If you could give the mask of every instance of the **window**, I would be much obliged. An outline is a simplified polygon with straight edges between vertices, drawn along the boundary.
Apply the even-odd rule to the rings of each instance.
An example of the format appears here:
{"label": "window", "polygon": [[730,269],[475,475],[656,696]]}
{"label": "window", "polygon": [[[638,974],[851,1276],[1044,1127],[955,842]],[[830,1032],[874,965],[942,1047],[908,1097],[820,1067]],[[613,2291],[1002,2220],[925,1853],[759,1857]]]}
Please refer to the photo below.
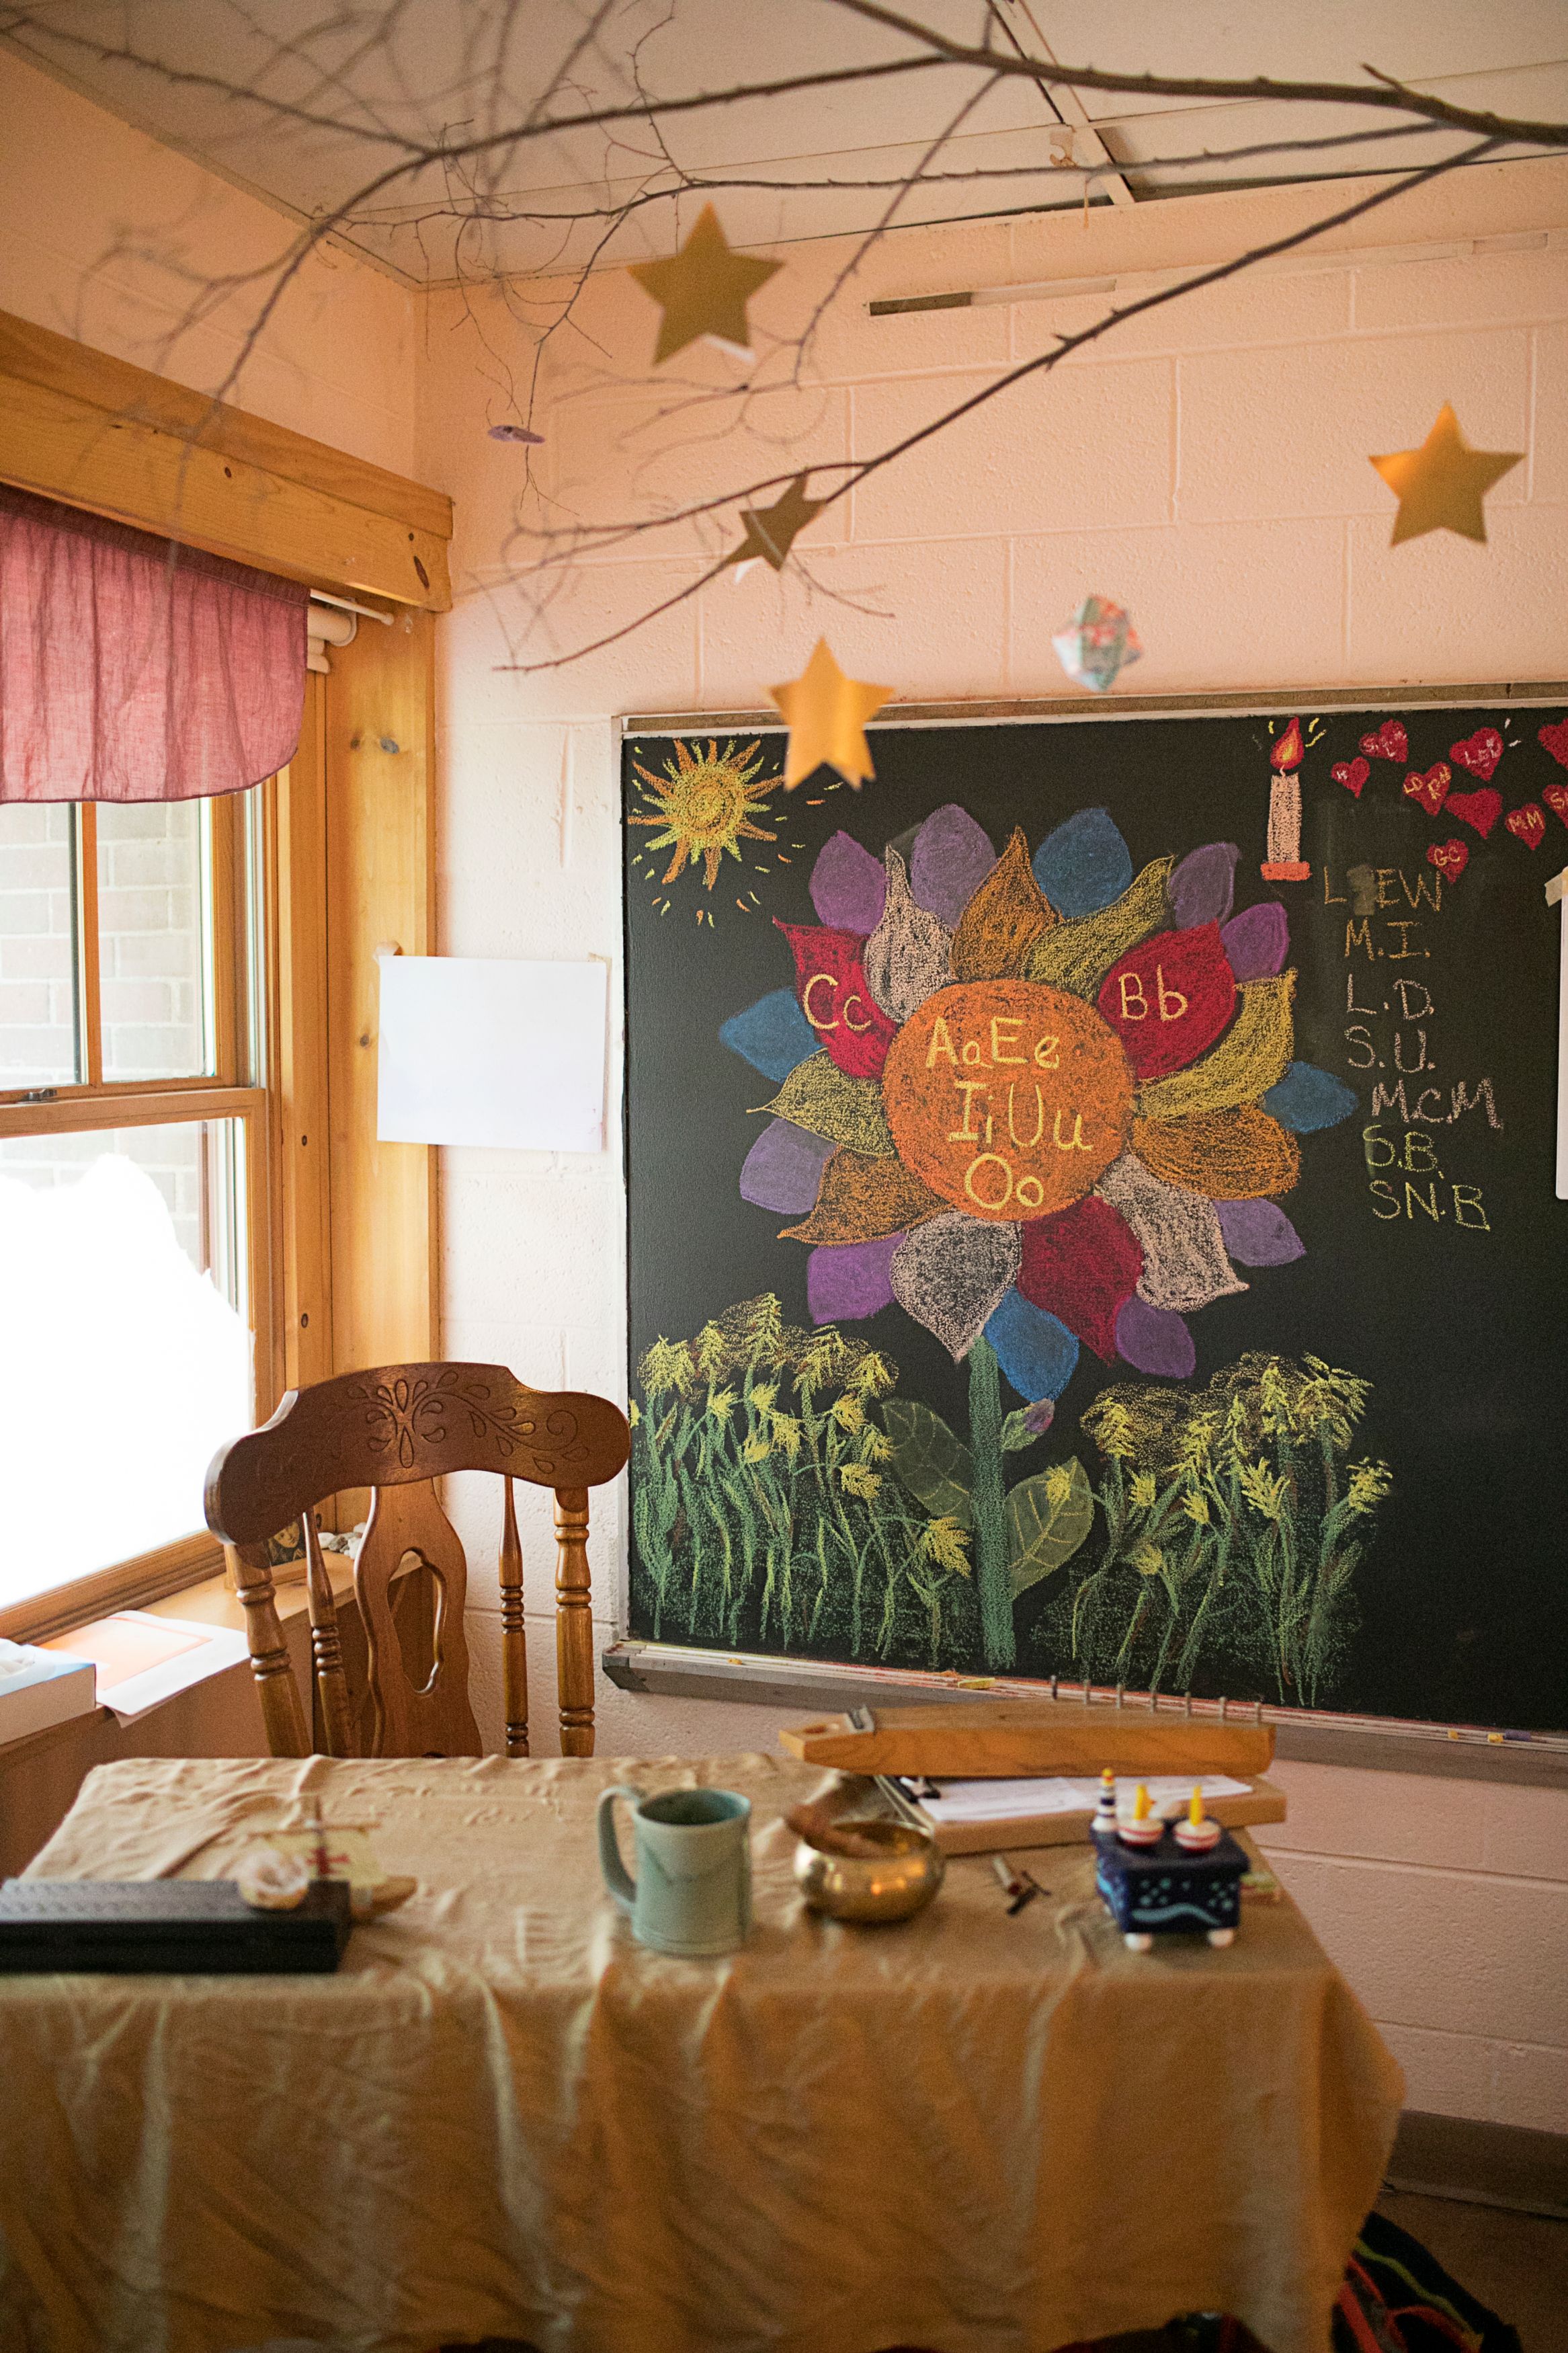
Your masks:
{"label": "window", "polygon": [[132,1563],[128,1594],[203,1531],[202,1478],[216,1446],[250,1425],[274,1398],[269,1277],[268,1101],[263,1083],[264,975],[259,968],[262,788],[207,802],[0,806],[0,1610]]}

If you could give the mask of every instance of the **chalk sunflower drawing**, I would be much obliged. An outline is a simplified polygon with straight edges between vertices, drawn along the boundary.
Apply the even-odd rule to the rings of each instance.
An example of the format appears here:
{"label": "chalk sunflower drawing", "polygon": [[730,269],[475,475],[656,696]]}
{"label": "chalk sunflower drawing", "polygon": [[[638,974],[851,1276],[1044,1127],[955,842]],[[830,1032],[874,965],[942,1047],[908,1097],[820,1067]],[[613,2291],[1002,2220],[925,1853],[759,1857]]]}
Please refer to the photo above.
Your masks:
{"label": "chalk sunflower drawing", "polygon": [[[816,1324],[864,1318],[896,1302],[970,1369],[970,1438],[964,1459],[986,1665],[1015,1662],[1014,1601],[1085,1540],[1093,1500],[1076,1460],[1004,1494],[1003,1455],[1047,1430],[1082,1349],[1178,1380],[1196,1367],[1189,1316],[1247,1286],[1235,1266],[1276,1267],[1303,1254],[1279,1199],[1297,1184],[1302,1134],[1338,1123],[1355,1107],[1352,1092],[1332,1074],[1295,1060],[1286,911],[1271,901],[1233,913],[1237,846],[1217,842],[1134,870],[1125,841],[1105,809],[1080,809],[1031,850],[1021,828],[1000,853],[970,813],[950,804],[880,860],[841,831],[818,854],[810,884],[817,925],[778,924],[795,961],[795,980],[726,1021],[720,1037],[777,1086],[739,1180],[746,1201],[798,1219],[780,1235],[808,1247],[807,1303]],[[910,1404],[894,1431],[900,1472],[919,1494],[926,1463],[960,1443],[939,1417]],[[1025,1402],[1003,1420],[1000,1376]]]}
{"label": "chalk sunflower drawing", "polygon": [[[627,813],[627,826],[652,829],[652,840],[632,852],[631,865],[654,885],[658,913],[668,913],[673,902],[670,889],[684,874],[700,867],[704,891],[714,892],[728,858],[744,869],[744,894],[735,898],[742,913],[756,912],[761,903],[750,882],[751,872],[768,873],[773,861],[788,866],[801,844],[784,839],[777,828],[758,821],[771,816],[770,797],[781,788],[780,776],[761,774],[767,757],[760,740],[740,748],[731,739],[720,750],[717,739],[690,743],[678,739],[659,775],[632,758],[642,810]],[[713,925],[712,902],[696,908],[696,922]],[[768,857],[760,856],[751,844],[765,845]]]}

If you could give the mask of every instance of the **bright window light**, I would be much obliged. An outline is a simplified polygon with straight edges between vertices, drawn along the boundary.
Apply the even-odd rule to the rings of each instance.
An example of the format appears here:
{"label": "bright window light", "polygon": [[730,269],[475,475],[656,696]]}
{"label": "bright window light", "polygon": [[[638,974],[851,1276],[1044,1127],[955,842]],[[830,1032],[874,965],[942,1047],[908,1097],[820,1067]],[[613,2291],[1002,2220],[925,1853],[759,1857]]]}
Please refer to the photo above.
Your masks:
{"label": "bright window light", "polygon": [[239,1226],[241,1132],[238,1122],[216,1121],[74,1135],[39,1135],[0,1142],[0,1605],[16,1601],[174,1541],[202,1528],[204,1475],[216,1446],[252,1426],[252,1351],[243,1292]]}

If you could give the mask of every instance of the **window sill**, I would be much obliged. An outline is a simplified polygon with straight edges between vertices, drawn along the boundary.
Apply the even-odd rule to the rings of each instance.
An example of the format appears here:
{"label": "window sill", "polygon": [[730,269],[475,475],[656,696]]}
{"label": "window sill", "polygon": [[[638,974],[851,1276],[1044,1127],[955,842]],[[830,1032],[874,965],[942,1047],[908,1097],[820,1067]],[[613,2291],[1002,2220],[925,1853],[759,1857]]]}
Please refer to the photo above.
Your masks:
{"label": "window sill", "polygon": [[[113,1606],[145,1608],[151,1614],[244,1632],[246,1609],[221,1570],[173,1591],[163,1589],[156,1599],[119,1596]],[[100,1703],[92,1712],[0,1744],[0,1767],[33,1757],[79,1736],[84,1726],[113,1721],[111,1709]],[[279,1620],[285,1627],[308,1611],[306,1588],[301,1581],[276,1587],[275,1597]],[[323,1556],[334,1599],[340,1605],[353,1591],[353,1563],[347,1556],[324,1550]],[[101,1602],[90,1609],[76,1608],[66,1620],[43,1629],[47,1634],[80,1625],[110,1613]],[[10,1624],[0,1625],[0,1630],[14,1640],[37,1639],[36,1635],[13,1632]],[[209,1538],[201,1541],[209,1556],[217,1549]],[[31,1605],[18,1604],[5,1617],[16,1616]],[[248,1673],[248,1662],[238,1662],[237,1666]],[[41,1596],[40,1603],[63,1597]]]}

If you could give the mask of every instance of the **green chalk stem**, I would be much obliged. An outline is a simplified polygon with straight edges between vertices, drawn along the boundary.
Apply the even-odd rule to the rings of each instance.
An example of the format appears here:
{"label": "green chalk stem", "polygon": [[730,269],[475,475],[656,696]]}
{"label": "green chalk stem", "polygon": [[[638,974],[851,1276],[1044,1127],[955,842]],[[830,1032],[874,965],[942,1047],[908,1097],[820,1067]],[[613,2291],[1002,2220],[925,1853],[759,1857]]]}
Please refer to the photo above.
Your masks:
{"label": "green chalk stem", "polygon": [[1016,1654],[1011,1586],[1009,1580],[1003,1476],[1002,1417],[997,1356],[984,1335],[975,1341],[969,1354],[970,1381],[969,1399],[970,1441],[973,1470],[973,1558],[985,1666],[992,1671],[1013,1667]]}

